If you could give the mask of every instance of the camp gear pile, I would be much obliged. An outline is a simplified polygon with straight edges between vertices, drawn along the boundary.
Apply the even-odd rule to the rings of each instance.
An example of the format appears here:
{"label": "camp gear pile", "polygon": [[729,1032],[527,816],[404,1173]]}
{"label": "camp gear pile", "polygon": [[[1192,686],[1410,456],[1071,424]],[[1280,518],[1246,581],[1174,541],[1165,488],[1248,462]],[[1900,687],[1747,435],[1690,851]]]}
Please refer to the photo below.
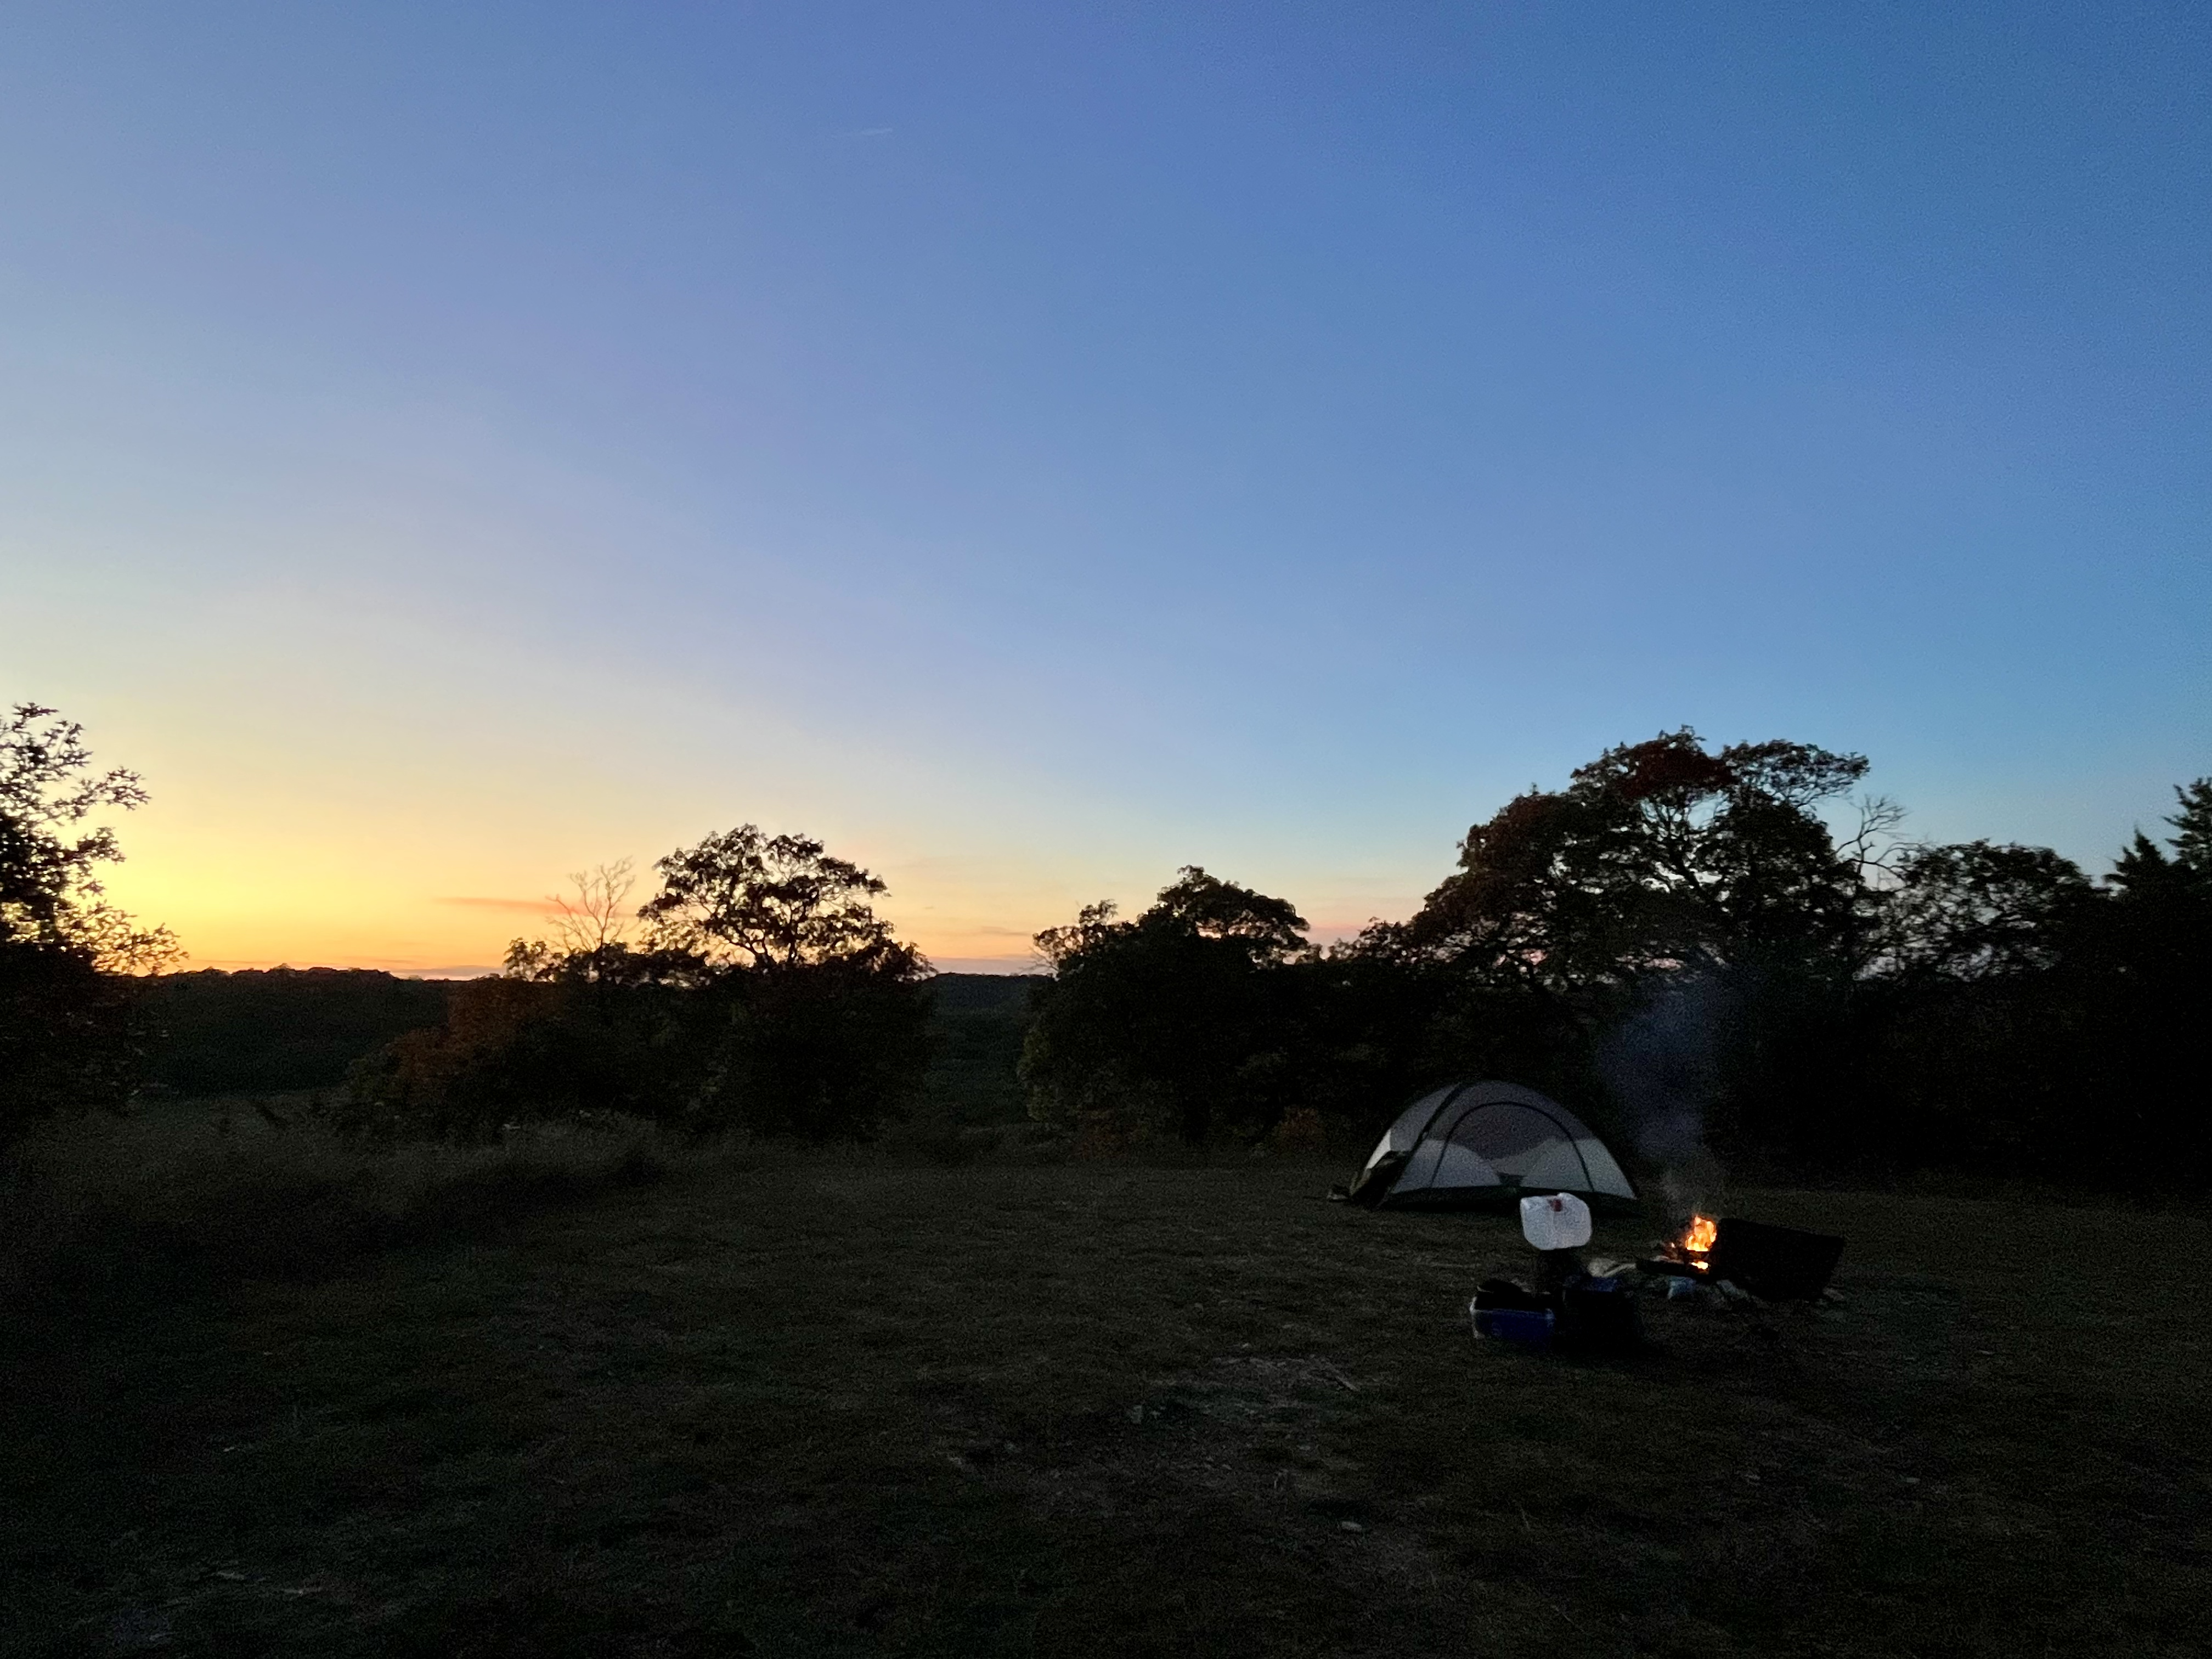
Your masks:
{"label": "camp gear pile", "polygon": [[1565,1236],[1588,1242],[1587,1219],[1563,1232],[1558,1223],[1565,1208],[1533,1196],[1523,1200],[1524,1236],[1538,1252],[1534,1287],[1502,1276],[1484,1279],[1468,1307],[1474,1334],[1540,1352],[1553,1350],[1584,1358],[1621,1357],[1643,1346],[1644,1329],[1637,1299],[1639,1290],[1662,1293],[1670,1299],[1715,1300],[1747,1313],[1764,1333],[1773,1334],[1759,1316],[1762,1304],[1822,1300],[1845,1243],[1840,1237],[1735,1218],[1693,1217],[1650,1258],[1633,1265],[1642,1277],[1630,1275],[1628,1265],[1580,1261],[1571,1248],[1555,1248],[1551,1241]]}

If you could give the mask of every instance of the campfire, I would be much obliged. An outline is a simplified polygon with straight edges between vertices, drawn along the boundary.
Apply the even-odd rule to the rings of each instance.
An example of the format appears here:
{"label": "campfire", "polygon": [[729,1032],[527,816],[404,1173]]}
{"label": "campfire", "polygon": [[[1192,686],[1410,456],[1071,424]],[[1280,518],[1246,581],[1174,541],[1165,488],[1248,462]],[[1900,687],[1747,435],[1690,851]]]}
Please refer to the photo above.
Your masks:
{"label": "campfire", "polygon": [[1724,1280],[1761,1299],[1817,1299],[1821,1296],[1841,1255],[1844,1241],[1839,1237],[1745,1219],[1693,1214],[1675,1235],[1658,1244],[1655,1259],[1638,1264],[1645,1273],[1717,1284]]}
{"label": "campfire", "polygon": [[1695,1273],[1705,1273],[1710,1271],[1711,1252],[1718,1234],[1718,1224],[1714,1218],[1700,1214],[1692,1216],[1678,1236],[1662,1246],[1662,1254],[1666,1260],[1692,1268]]}

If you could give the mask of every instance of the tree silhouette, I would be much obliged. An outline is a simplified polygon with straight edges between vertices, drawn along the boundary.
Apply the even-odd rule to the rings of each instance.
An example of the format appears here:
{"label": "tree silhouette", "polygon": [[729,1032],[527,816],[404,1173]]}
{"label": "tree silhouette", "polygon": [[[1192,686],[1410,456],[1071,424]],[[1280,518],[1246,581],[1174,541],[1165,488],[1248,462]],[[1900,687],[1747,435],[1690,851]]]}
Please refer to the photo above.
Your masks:
{"label": "tree silhouette", "polygon": [[822,843],[801,835],[768,836],[750,823],[714,836],[656,861],[662,888],[637,914],[648,924],[648,947],[688,956],[711,968],[774,972],[836,963],[904,980],[927,971],[918,951],[896,939],[889,923],[877,916],[867,901],[886,891],[884,882],[854,865],[828,854]]}
{"label": "tree silhouette", "polygon": [[1840,848],[1815,807],[1845,796],[1867,771],[1866,759],[1779,739],[1709,751],[1687,727],[1610,750],[1574,772],[1565,791],[1528,791],[1467,833],[1456,872],[1431,894],[1411,921],[1370,929],[1365,948],[1449,963],[1463,970],[1562,989],[1598,981],[1625,981],[1652,969],[1711,968],[1784,949],[1798,954],[1844,949],[1863,921],[1864,873],[1877,830],[1892,815],[1886,802],[1866,803],[1860,836]]}
{"label": "tree silhouette", "polygon": [[[502,975],[455,987],[443,1027],[401,1037],[357,1067],[338,1115],[344,1126],[374,1135],[425,1133],[463,1140],[495,1139],[507,1124],[532,1119],[611,1113],[651,1118],[698,1133],[741,1129],[816,1138],[865,1134],[902,1114],[919,1090],[928,1053],[927,963],[869,906],[885,884],[803,835],[768,836],[747,824],[658,860],[660,890],[633,913],[627,860],[573,877],[574,896],[548,899],[552,939],[514,941]],[[641,947],[628,938],[634,920],[645,924]]]}
{"label": "tree silhouette", "polygon": [[1130,1139],[1158,1125],[1194,1146],[1220,1127],[1263,1134],[1287,1109],[1296,1080],[1288,1050],[1297,1026],[1287,968],[1307,957],[1306,923],[1291,905],[1190,866],[1133,921],[1117,921],[1110,902],[1086,907],[1074,924],[1037,934],[1037,947],[1054,968],[1054,980],[1040,1000],[1021,1069],[1039,1116],[1082,1127],[1107,1139]]}
{"label": "tree silhouette", "polygon": [[96,773],[80,726],[41,704],[16,704],[0,725],[0,1146],[12,1142],[41,1117],[70,1107],[119,1104],[133,1086],[137,1055],[131,1031],[131,999],[118,975],[154,971],[180,954],[167,929],[143,927],[106,901],[98,869],[123,857],[112,827],[88,822],[103,808],[131,811],[148,798],[137,775],[120,768]]}

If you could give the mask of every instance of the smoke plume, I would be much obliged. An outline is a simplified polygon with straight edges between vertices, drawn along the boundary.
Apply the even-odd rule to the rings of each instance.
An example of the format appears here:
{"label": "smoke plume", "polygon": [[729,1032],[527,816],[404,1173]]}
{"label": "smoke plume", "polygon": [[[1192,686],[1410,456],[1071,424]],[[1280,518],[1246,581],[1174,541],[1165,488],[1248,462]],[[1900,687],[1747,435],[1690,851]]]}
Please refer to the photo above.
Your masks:
{"label": "smoke plume", "polygon": [[1706,1115],[1716,1094],[1720,1064],[1720,1040],[1733,996],[1722,977],[1713,973],[1684,971],[1656,976],[1645,986],[1633,1010],[1601,1038],[1595,1059],[1621,1121],[1643,1158],[1661,1168],[1660,1183],[1672,1215],[1684,1216],[1714,1206],[1723,1177],[1720,1165],[1705,1144]]}

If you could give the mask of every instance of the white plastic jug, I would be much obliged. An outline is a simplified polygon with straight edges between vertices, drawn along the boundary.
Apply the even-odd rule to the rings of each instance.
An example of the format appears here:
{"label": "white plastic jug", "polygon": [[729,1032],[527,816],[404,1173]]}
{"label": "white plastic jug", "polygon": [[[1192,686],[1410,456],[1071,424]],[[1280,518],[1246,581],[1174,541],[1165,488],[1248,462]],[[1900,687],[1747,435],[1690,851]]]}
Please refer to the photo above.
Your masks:
{"label": "white plastic jug", "polygon": [[1586,1203],[1575,1194],[1562,1193],[1549,1196],[1527,1196],[1521,1200],[1520,1209],[1524,1236],[1530,1245],[1539,1250],[1572,1249],[1589,1244],[1592,1233],[1591,1214]]}

